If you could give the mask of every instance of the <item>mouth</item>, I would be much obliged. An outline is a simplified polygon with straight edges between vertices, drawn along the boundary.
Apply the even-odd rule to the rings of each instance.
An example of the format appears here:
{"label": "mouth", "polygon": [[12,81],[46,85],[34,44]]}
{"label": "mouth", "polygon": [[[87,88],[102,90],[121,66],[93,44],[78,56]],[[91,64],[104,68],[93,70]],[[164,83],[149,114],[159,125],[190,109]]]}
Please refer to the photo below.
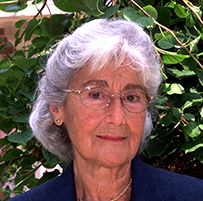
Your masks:
{"label": "mouth", "polygon": [[115,136],[96,136],[99,138],[105,141],[116,142],[121,142],[125,140],[126,138],[127,137]]}

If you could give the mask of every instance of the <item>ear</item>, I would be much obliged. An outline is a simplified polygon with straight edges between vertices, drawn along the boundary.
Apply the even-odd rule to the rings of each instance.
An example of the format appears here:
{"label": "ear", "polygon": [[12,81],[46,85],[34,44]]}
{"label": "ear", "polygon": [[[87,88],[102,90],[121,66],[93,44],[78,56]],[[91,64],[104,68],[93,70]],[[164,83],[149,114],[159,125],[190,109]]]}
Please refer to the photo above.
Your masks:
{"label": "ear", "polygon": [[51,113],[53,118],[56,125],[61,126],[64,122],[62,113],[61,108],[55,108],[51,106],[50,105],[49,109]]}

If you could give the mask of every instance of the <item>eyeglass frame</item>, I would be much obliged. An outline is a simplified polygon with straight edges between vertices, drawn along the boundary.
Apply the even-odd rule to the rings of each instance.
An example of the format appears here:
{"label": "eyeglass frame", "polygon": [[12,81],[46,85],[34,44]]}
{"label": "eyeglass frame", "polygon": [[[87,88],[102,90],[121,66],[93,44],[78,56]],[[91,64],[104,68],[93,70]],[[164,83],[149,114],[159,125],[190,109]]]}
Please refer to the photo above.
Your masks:
{"label": "eyeglass frame", "polygon": [[[92,110],[97,111],[101,110],[109,106],[113,98],[116,96],[120,97],[120,100],[123,107],[129,112],[134,113],[138,113],[142,112],[147,109],[147,108],[151,103],[153,99],[154,101],[154,97],[149,94],[146,92],[142,90],[130,90],[120,94],[113,94],[108,90],[102,87],[94,86],[89,86],[87,87],[86,87],[80,90],[70,89],[63,90],[63,92],[72,93],[77,94],[75,95],[80,95],[82,94],[83,91],[92,89],[93,88],[100,88],[108,92],[111,96],[109,100],[108,100],[106,105],[103,107],[98,109],[94,109],[86,105],[81,97],[81,96],[80,97],[80,99],[84,106]],[[144,92],[146,95],[146,97],[148,100],[149,101],[147,107],[145,108],[141,111],[137,112],[133,112],[128,109],[123,102],[123,98],[126,93],[130,92],[131,91],[137,91]]]}

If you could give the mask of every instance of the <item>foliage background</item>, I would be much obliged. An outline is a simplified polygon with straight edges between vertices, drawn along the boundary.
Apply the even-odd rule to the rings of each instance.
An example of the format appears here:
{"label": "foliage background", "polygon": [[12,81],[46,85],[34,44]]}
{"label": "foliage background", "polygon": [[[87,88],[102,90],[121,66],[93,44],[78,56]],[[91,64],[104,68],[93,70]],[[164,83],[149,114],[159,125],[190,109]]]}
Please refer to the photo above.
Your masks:
{"label": "foliage background", "polygon": [[[15,34],[16,40],[14,46],[24,43],[23,49],[16,51],[12,56],[5,52],[4,47],[10,43],[1,44],[0,49],[9,57],[0,61],[0,129],[8,134],[4,139],[0,139],[1,152],[0,167],[0,184],[2,185],[9,181],[14,183],[16,188],[11,190],[8,186],[4,190],[4,200],[10,199],[11,193],[20,194],[26,189],[30,189],[60,174],[58,170],[51,172],[45,172],[41,179],[35,179],[35,171],[42,165],[48,168],[54,167],[58,163],[63,169],[68,165],[46,150],[35,140],[28,124],[28,120],[32,105],[37,81],[43,73],[48,53],[52,51],[52,45],[56,43],[66,34],[70,33],[83,23],[95,18],[120,18],[138,23],[140,26],[144,27],[151,37],[160,55],[162,62],[162,69],[164,81],[160,88],[160,96],[157,98],[155,107],[159,109],[159,115],[157,120],[154,125],[157,131],[152,134],[150,143],[146,152],[147,158],[143,159],[149,163],[159,167],[167,167],[173,161],[181,161],[181,168],[184,169],[188,162],[193,165],[189,167],[194,168],[194,164],[202,169],[203,159],[203,70],[203,25],[202,17],[203,5],[203,0],[190,1],[182,0],[163,0],[159,1],[153,0],[136,1],[132,0],[114,0],[110,1],[94,0],[53,0],[54,4],[67,14],[57,14],[46,17],[42,16],[41,12],[47,4],[47,0],[6,0],[8,1],[0,0],[0,10],[7,12],[16,12],[25,8],[30,4],[36,7],[38,11],[31,21],[27,21],[26,19],[18,21],[15,26],[19,29]],[[203,179],[203,173],[201,172],[195,176]],[[38,3],[43,3],[43,7],[39,8]],[[195,169],[190,169],[189,172],[193,171]]]}

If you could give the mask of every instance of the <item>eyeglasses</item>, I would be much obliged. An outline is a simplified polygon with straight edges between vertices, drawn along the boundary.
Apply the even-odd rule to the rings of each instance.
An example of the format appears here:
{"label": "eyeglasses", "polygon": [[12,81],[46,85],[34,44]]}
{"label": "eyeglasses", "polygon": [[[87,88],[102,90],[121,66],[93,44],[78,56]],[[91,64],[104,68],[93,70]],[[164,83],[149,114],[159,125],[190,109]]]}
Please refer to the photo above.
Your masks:
{"label": "eyeglasses", "polygon": [[94,87],[96,86],[92,87],[87,87],[81,90],[64,90],[65,92],[72,93],[79,95],[82,102],[87,108],[94,110],[101,110],[109,106],[111,102],[114,97],[119,97],[121,101],[122,104],[127,111],[134,113],[138,113],[144,111],[149,105],[154,98],[145,92],[141,90],[133,90],[127,91],[121,94],[112,94],[111,92],[104,88],[100,87]]}

